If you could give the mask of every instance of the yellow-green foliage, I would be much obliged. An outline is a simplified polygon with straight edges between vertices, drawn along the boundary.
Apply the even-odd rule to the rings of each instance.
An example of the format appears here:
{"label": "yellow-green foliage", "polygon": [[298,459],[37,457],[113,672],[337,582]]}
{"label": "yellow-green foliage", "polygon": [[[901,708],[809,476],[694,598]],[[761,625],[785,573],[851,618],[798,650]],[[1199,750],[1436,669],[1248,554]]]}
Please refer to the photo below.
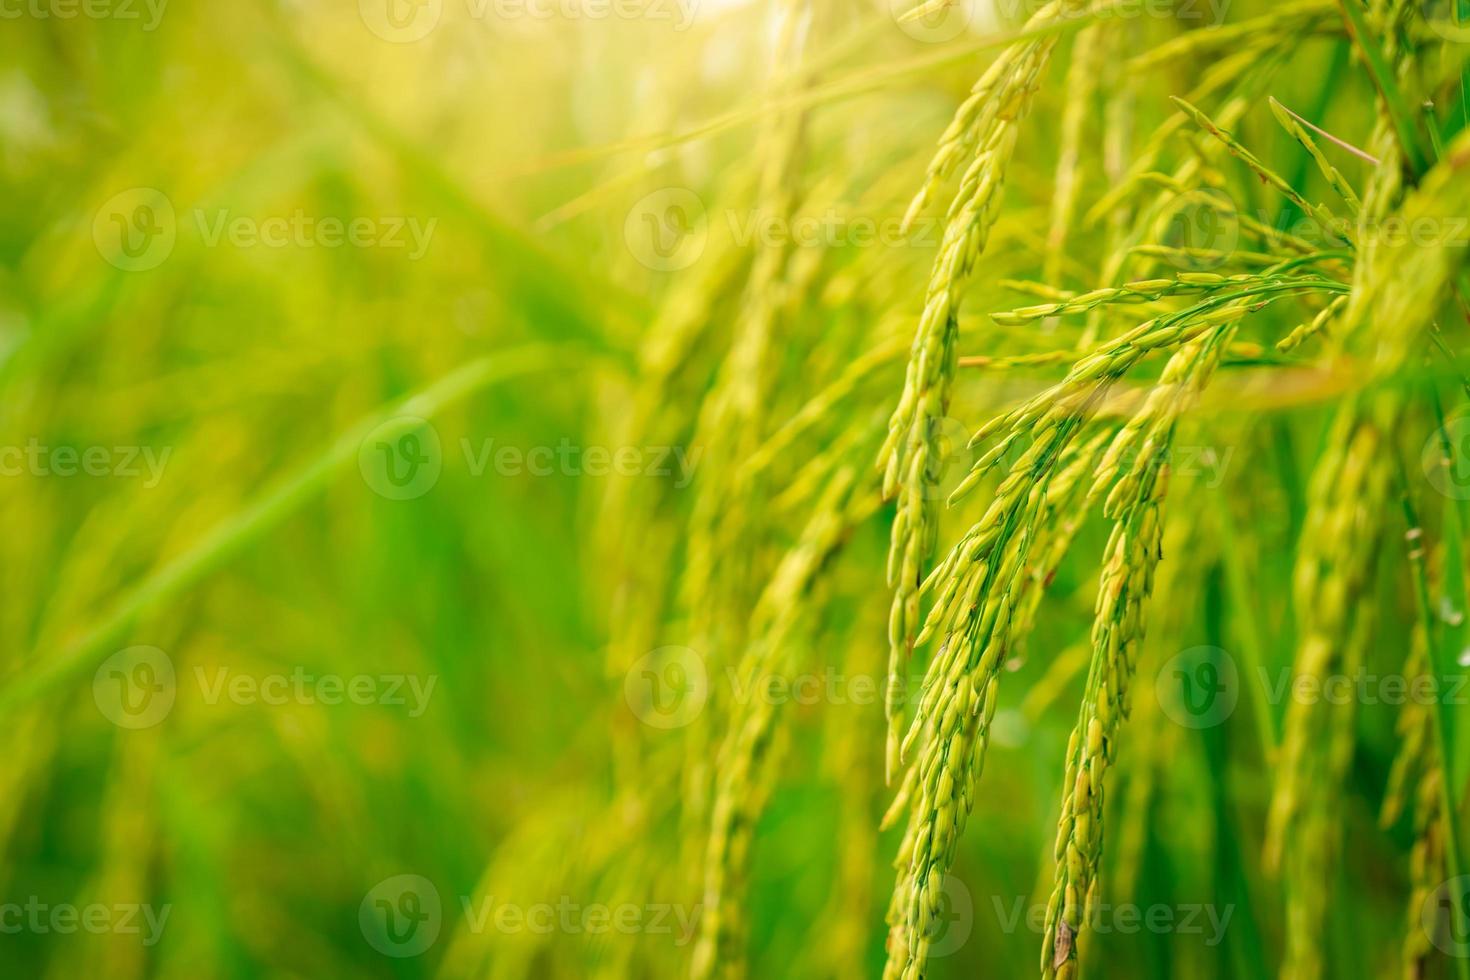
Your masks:
{"label": "yellow-green foliage", "polygon": [[1470,319],[1470,3],[1396,0],[894,0],[365,0],[352,4],[28,0],[0,7],[0,229],[0,851],[0,974],[31,977],[798,978],[806,977],[1470,978],[1470,882],[1462,811],[1470,777],[1467,350]]}

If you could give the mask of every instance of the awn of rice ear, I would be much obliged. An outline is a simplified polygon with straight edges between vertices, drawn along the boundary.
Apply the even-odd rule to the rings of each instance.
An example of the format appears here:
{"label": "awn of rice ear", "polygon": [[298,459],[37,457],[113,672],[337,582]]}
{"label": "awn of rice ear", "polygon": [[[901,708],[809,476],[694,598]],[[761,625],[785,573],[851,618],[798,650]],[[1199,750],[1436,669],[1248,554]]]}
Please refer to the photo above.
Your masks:
{"label": "awn of rice ear", "polygon": [[[903,391],[889,424],[889,434],[881,452],[884,495],[898,500],[888,567],[888,584],[894,591],[889,630],[890,653],[887,710],[889,726],[885,765],[891,780],[900,766],[899,745],[906,718],[896,694],[903,686],[920,621],[919,587],[937,543],[938,523],[937,485],[944,451],[936,429],[948,411],[956,367],[960,299],[976,260],[984,250],[999,208],[1007,171],[1036,83],[1056,43],[1052,36],[1017,43],[1004,51],[975,85],[945,131],[924,185],[907,210],[903,224],[911,226],[943,184],[963,167],[958,189],[946,211],[943,236],[924,294],[923,310],[915,332]],[[1029,20],[1028,26],[1044,27],[1084,5],[1073,0],[1051,0]]]}

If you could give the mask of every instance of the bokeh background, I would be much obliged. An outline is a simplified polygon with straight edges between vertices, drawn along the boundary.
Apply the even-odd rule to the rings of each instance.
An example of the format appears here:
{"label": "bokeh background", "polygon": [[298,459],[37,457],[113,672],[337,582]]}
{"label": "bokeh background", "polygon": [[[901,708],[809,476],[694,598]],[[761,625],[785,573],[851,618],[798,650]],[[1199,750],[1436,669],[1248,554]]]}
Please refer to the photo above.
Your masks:
{"label": "bokeh background", "polygon": [[[883,3],[644,0],[628,2],[14,0],[0,19],[0,610],[0,974],[19,977],[671,977],[686,973],[700,916],[708,802],[739,659],[751,642],[777,643],[810,686],[769,695],[780,715],[747,889],[752,976],[877,976],[896,831],[881,831],[883,710],[870,685],[884,671],[888,521],[873,470],[940,232],[941,207],[898,229],[955,106],[1030,9],[968,5],[909,23]],[[1105,976],[1264,977],[1281,941],[1280,898],[1255,868],[1267,791],[1254,708],[1202,727],[1178,723],[1150,692],[1160,664],[1198,646],[1238,649],[1242,629],[1272,670],[1290,663],[1289,554],[1335,379],[1305,372],[1267,390],[1242,362],[1184,439],[1200,463],[1175,479],[1200,519],[1175,551],[1190,574],[1163,584],[1109,842],[1117,900],[1166,909],[1177,926],[1098,936]],[[1201,74],[1200,58],[1129,62],[1173,37],[1270,12],[1257,0],[1157,5],[1113,26],[1086,89],[1071,89],[1064,57],[1047,70],[963,324],[967,356],[1064,347],[1056,333],[979,327],[980,311],[1033,303],[1001,283],[1017,276],[1079,288],[1096,281],[1107,223],[1082,220]],[[1014,672],[955,879],[950,935],[933,977],[1028,975],[1037,961],[1063,755],[1082,680],[1103,523],[1089,521]],[[1382,976],[1402,929],[1408,828],[1373,830],[1392,753],[1393,710],[1365,708],[1354,794],[1340,817],[1357,858],[1337,887],[1352,900],[1322,939],[1341,977]],[[1339,24],[1262,55],[1263,90],[1358,140],[1372,123]],[[1097,166],[1082,170],[1068,255],[1051,250],[1060,131],[1070,110]],[[973,374],[955,399],[955,440],[1041,380],[1026,373]],[[1240,125],[1273,164],[1306,167],[1264,109]],[[1194,221],[1175,244],[1232,248],[1235,229]],[[1408,594],[1382,619],[1383,649],[1403,652]],[[769,326],[769,345],[750,351],[752,323]],[[1282,217],[1267,193],[1241,206]],[[1255,614],[1225,620],[1226,596]]]}

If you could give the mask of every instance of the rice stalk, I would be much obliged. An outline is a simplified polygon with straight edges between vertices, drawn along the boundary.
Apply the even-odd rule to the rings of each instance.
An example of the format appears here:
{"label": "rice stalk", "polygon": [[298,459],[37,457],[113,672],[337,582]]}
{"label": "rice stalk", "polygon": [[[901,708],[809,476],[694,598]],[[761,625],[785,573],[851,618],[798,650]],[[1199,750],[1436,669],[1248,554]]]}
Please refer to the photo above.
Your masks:
{"label": "rice stalk", "polygon": [[1338,296],[1325,306],[1311,320],[1296,327],[1288,336],[1277,342],[1276,349],[1283,353],[1291,352],[1311,338],[1325,332],[1329,324],[1340,315],[1347,303],[1347,296]]}
{"label": "rice stalk", "polygon": [[[1293,671],[1294,678],[1311,677],[1321,681],[1330,674],[1357,675],[1368,630],[1358,611],[1361,594],[1367,585],[1382,534],[1381,511],[1388,501],[1387,469],[1379,462],[1395,408],[1381,409],[1387,423],[1377,422],[1367,408],[1349,404],[1339,414],[1324,457],[1313,476],[1311,507],[1295,575],[1294,596],[1304,635]],[[1340,839],[1340,827],[1334,816],[1341,782],[1351,757],[1354,705],[1311,704],[1298,700],[1288,704],[1277,780],[1269,814],[1265,859],[1268,868],[1285,867],[1287,906],[1287,950],[1282,977],[1309,980],[1321,976],[1322,960],[1318,937],[1327,908],[1326,871]]]}
{"label": "rice stalk", "polygon": [[1360,199],[1350,183],[1337,167],[1330,162],[1317,144],[1316,140],[1298,120],[1294,113],[1273,98],[1269,104],[1278,122],[1305,150],[1329,184],[1348,207],[1350,214],[1355,217],[1361,208]]}
{"label": "rice stalk", "polygon": [[[1105,555],[1092,634],[1093,660],[1078,722],[1069,739],[1062,808],[1055,849],[1056,881],[1048,906],[1041,967],[1043,978],[1072,978],[1078,973],[1078,942],[1098,903],[1097,873],[1102,850],[1104,789],[1107,770],[1116,757],[1119,729],[1129,713],[1131,681],[1144,631],[1144,611],[1152,592],[1155,571],[1162,556],[1162,506],[1168,474],[1167,460],[1178,418],[1205,386],[1218,363],[1229,326],[1187,345],[1174,354],[1143,409],[1117,434],[1099,466],[1091,496],[1110,486],[1104,512],[1115,521]],[[1138,456],[1122,479],[1115,482],[1121,453],[1135,450]]]}
{"label": "rice stalk", "polygon": [[1068,241],[1086,174],[1083,168],[1083,144],[1105,58],[1113,32],[1101,24],[1084,28],[1075,39],[1064,88],[1068,96],[1062,118],[1056,171],[1042,277],[1048,283],[1060,283]]}
{"label": "rice stalk", "polygon": [[869,512],[851,498],[858,486],[857,470],[846,466],[834,473],[799,541],[778,566],[753,615],[751,644],[737,667],[747,699],[730,705],[730,729],[720,760],[705,867],[701,931],[692,956],[692,978],[744,976],[746,923],[743,897],[754,827],[764,803],[767,758],[780,706],[760,694],[772,677],[784,676],[795,666],[790,663],[793,634],[812,611],[809,599],[818,576],[847,537],[852,523],[861,523]]}
{"label": "rice stalk", "polygon": [[[985,249],[1019,131],[1056,39],[1044,37],[1009,46],[989,67],[956,112],[929,167],[926,182],[909,207],[903,223],[910,226],[940,188],[961,165],[965,166],[958,190],[947,211],[942,242],[926,287],[924,308],[913,339],[903,392],[889,422],[889,434],[880,453],[884,497],[898,500],[888,567],[889,586],[894,589],[889,630],[890,650],[886,709],[889,725],[884,764],[890,782],[899,768],[899,740],[906,719],[896,693],[915,645],[920,616],[919,585],[937,545],[938,525],[937,487],[942,463],[938,423],[947,413],[956,367],[960,297],[976,259]],[[1028,21],[1028,29],[1056,23],[1084,5],[1071,0],[1052,0]]]}
{"label": "rice stalk", "polygon": [[[1401,975],[1407,980],[1424,976],[1434,952],[1430,937],[1422,925],[1424,911],[1440,884],[1448,877],[1444,845],[1445,831],[1440,804],[1443,773],[1435,747],[1434,723],[1429,706],[1411,701],[1401,708],[1395,727],[1401,744],[1393,762],[1380,813],[1380,825],[1389,829],[1406,812],[1410,813],[1414,837],[1410,858],[1410,895],[1406,906],[1404,935],[1401,951]],[[1411,633],[1410,649],[1404,665],[1404,675],[1412,685],[1432,678],[1429,661],[1427,631],[1422,621]],[[1411,531],[1408,547],[1421,555],[1416,561],[1422,562],[1422,530]]]}
{"label": "rice stalk", "polygon": [[[690,520],[682,591],[692,615],[692,632],[698,646],[716,659],[724,659],[743,637],[743,616],[738,612],[749,599],[750,580],[760,573],[749,550],[740,546],[750,522],[757,521],[762,493],[756,483],[742,478],[740,464],[756,450],[765,430],[765,412],[774,375],[768,356],[779,325],[779,296],[784,278],[790,274],[791,248],[784,240],[759,242],[734,323],[730,351],[701,409],[695,432],[707,462],[696,485],[696,500]],[[760,212],[789,221],[794,213],[794,178],[804,142],[805,112],[774,113],[767,121],[756,146],[761,168],[756,194]],[[806,0],[788,0],[777,7],[777,38],[772,65],[775,90],[801,84],[800,67],[812,13]]]}

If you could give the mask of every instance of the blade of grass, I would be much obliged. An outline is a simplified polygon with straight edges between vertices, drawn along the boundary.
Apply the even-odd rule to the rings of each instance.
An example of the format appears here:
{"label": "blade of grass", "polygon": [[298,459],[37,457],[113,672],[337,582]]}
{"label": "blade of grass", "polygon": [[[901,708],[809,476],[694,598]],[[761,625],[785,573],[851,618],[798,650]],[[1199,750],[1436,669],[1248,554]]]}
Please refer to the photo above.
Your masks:
{"label": "blade of grass", "polygon": [[[1338,80],[1347,61],[1347,46],[1338,39],[1333,39],[1331,59],[1313,103],[1306,109],[1313,119],[1322,119],[1338,86]],[[1289,182],[1296,187],[1305,187],[1312,164],[1311,155],[1299,144],[1294,147],[1291,164],[1287,168]],[[1301,209],[1295,201],[1288,198],[1282,203],[1277,220],[1277,227],[1286,232],[1302,215]],[[1292,112],[1291,114],[1307,125],[1317,129],[1313,124]]]}

